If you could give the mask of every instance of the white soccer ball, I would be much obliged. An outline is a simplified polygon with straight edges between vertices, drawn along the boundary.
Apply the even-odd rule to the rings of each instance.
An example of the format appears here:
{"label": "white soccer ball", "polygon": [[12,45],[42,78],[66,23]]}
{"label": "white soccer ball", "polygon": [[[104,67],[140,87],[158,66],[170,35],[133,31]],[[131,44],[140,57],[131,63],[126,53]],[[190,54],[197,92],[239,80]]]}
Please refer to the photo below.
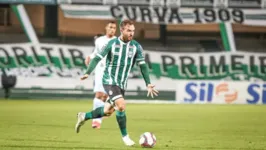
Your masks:
{"label": "white soccer ball", "polygon": [[154,134],[150,132],[147,132],[143,133],[140,137],[139,143],[142,147],[147,148],[151,148],[155,146],[156,142],[156,138]]}

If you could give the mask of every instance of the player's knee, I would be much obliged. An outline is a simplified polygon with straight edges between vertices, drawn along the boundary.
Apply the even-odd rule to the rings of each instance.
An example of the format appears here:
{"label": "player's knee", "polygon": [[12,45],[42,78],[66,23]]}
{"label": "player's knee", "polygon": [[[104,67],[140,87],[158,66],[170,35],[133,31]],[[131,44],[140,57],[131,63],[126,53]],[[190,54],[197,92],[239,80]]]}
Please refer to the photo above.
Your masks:
{"label": "player's knee", "polygon": [[[105,102],[107,98],[106,94],[105,94],[101,92],[97,92],[95,96],[96,98],[102,100],[104,102]],[[105,99],[105,97],[106,97],[106,98]]]}
{"label": "player's knee", "polygon": [[104,94],[102,97],[102,100],[105,102],[107,100],[108,96],[109,95]]}
{"label": "player's knee", "polygon": [[111,116],[115,110],[109,110],[106,114],[107,116]]}
{"label": "player's knee", "polygon": [[102,95],[100,92],[96,92],[95,95],[96,98],[99,99],[103,96]]}
{"label": "player's knee", "polygon": [[116,110],[121,111],[121,112],[125,110],[126,108],[126,104],[124,99],[122,98],[120,98],[115,101]]}
{"label": "player's knee", "polygon": [[125,104],[123,103],[121,104],[119,104],[116,106],[117,110],[121,112],[125,110]]}
{"label": "player's knee", "polygon": [[109,110],[104,110],[104,114],[107,116],[111,116],[115,110],[113,109],[107,109]]}

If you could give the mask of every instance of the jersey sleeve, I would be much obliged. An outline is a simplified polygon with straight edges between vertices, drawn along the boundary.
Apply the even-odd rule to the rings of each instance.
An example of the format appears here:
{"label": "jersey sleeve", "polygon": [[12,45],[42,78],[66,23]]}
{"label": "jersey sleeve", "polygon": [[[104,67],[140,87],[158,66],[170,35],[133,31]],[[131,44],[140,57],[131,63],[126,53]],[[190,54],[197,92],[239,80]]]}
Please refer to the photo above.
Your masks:
{"label": "jersey sleeve", "polygon": [[113,41],[109,41],[108,44],[107,44],[100,49],[100,51],[98,51],[96,55],[89,64],[89,67],[88,65],[86,72],[85,70],[85,74],[91,74],[91,73],[95,68],[102,58],[103,58],[109,53],[112,48]]}
{"label": "jersey sleeve", "polygon": [[143,64],[145,63],[145,59],[142,46],[139,44],[136,45],[137,49],[136,58],[136,62],[138,65]]}
{"label": "jersey sleeve", "polygon": [[96,56],[99,51],[99,41],[97,38],[95,41],[95,47],[93,53],[90,54],[90,58],[92,59]]}
{"label": "jersey sleeve", "polygon": [[142,46],[139,44],[137,44],[137,48],[136,61],[137,65],[140,67],[141,73],[143,77],[146,84],[147,85],[151,84],[150,78],[149,75],[149,69],[146,63],[145,64],[145,59]]}
{"label": "jersey sleeve", "polygon": [[111,50],[112,49],[113,41],[112,40],[110,41],[102,47],[97,50],[97,52],[96,56],[100,57],[101,59],[105,57]]}

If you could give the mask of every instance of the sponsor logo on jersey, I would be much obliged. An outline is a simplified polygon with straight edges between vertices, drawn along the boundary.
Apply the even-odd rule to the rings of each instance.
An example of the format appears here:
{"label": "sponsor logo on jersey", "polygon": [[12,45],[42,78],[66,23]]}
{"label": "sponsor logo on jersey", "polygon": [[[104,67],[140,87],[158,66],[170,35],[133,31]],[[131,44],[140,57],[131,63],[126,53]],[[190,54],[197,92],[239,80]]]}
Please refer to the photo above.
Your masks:
{"label": "sponsor logo on jersey", "polygon": [[115,48],[119,48],[120,50],[121,46],[117,44],[116,43]]}
{"label": "sponsor logo on jersey", "polygon": [[134,49],[134,46],[129,46],[129,49]]}

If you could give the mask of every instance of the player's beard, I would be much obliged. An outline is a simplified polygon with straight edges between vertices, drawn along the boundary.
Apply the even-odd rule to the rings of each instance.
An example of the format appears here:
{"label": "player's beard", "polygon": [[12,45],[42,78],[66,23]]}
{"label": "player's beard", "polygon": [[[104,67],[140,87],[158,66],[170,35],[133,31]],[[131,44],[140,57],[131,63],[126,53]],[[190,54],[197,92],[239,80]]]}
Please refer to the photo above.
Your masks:
{"label": "player's beard", "polygon": [[134,38],[132,36],[124,35],[123,36],[123,41],[126,42],[130,41]]}
{"label": "player's beard", "polygon": [[128,38],[128,41],[131,41],[133,38],[133,36],[128,36],[127,40]]}

